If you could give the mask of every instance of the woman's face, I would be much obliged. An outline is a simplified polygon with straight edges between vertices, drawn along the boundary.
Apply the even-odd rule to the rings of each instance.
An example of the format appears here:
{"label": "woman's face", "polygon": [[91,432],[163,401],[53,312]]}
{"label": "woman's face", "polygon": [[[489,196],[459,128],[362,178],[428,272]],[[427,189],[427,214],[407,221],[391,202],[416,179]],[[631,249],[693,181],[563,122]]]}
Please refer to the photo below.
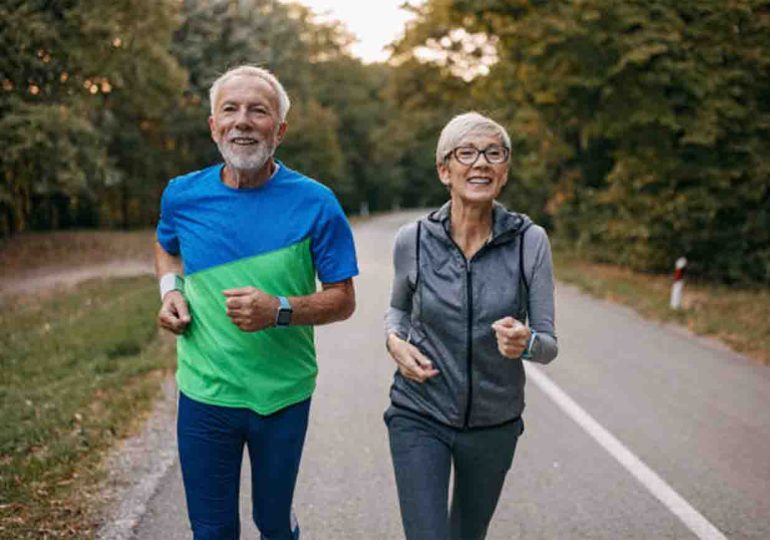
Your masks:
{"label": "woman's face", "polygon": [[[449,189],[453,199],[457,196],[462,202],[472,204],[489,203],[497,197],[508,178],[509,162],[509,152],[504,147],[499,138],[493,135],[477,134],[471,133],[463,139],[459,145],[452,151],[446,160],[437,166],[440,179]],[[470,157],[475,153],[473,149],[487,152],[489,156],[479,153],[474,162],[470,164],[465,164],[460,161],[468,162]],[[505,160],[501,163],[490,163],[488,159],[495,161],[501,158],[503,152]]]}

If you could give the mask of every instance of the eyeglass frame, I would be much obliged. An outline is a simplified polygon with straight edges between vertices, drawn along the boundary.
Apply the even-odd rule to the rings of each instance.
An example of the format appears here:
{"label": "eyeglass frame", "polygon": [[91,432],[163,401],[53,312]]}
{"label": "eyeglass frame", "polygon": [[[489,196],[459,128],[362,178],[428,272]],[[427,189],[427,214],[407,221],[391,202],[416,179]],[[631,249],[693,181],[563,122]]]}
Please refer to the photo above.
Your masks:
{"label": "eyeglass frame", "polygon": [[[499,165],[508,162],[511,152],[509,148],[504,145],[493,145],[488,146],[482,150],[472,145],[463,145],[455,147],[446,154],[444,158],[444,164],[448,161],[451,156],[454,156],[457,162],[465,166],[473,166],[479,159],[482,154],[489,165]],[[456,152],[460,149],[472,149],[478,153],[471,163],[465,163],[458,158]],[[504,151],[504,159],[499,162],[491,162],[486,153],[491,148],[502,148]]]}

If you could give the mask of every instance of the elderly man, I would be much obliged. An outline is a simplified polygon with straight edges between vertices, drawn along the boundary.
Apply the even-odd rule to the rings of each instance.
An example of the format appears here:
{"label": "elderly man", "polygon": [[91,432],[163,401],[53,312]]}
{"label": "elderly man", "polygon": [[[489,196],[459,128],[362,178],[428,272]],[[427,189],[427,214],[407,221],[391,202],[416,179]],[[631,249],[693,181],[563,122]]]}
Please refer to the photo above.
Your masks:
{"label": "elderly man", "polygon": [[[352,234],[341,208],[330,189],[274,160],[272,155],[286,133],[290,101],[280,82],[262,67],[240,66],[225,73],[211,86],[209,128],[225,162],[171,180],[163,194],[155,250],[156,272],[160,279],[162,306],[158,315],[159,325],[179,335],[177,380],[180,391],[177,431],[180,458],[190,520],[195,540],[239,538],[238,502],[240,471],[244,443],[248,449],[252,467],[253,517],[263,540],[298,539],[299,529],[290,510],[317,372],[312,326],[349,318],[356,306],[352,279],[358,272]],[[316,292],[316,273],[322,285]]]}

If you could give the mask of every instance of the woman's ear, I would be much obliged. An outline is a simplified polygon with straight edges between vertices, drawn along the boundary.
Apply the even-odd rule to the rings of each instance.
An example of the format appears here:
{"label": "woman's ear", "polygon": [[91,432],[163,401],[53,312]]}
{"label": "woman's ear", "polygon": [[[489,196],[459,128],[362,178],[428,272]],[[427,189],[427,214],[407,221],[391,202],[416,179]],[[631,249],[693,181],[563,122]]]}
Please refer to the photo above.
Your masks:
{"label": "woman's ear", "polygon": [[440,180],[446,187],[450,187],[450,176],[448,163],[444,162],[436,164],[438,175]]}

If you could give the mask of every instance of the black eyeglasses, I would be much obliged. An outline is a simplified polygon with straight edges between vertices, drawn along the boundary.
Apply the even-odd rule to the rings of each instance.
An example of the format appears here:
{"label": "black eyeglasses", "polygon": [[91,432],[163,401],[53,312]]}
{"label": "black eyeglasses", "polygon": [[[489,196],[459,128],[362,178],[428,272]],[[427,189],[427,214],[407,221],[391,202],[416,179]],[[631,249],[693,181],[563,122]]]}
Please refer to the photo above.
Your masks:
{"label": "black eyeglasses", "polygon": [[461,146],[454,149],[447,154],[446,159],[448,159],[450,155],[454,155],[455,159],[460,163],[464,165],[473,165],[478,160],[479,156],[483,154],[486,160],[489,164],[501,164],[507,161],[510,153],[509,149],[503,146],[493,145],[481,150],[473,146]]}

